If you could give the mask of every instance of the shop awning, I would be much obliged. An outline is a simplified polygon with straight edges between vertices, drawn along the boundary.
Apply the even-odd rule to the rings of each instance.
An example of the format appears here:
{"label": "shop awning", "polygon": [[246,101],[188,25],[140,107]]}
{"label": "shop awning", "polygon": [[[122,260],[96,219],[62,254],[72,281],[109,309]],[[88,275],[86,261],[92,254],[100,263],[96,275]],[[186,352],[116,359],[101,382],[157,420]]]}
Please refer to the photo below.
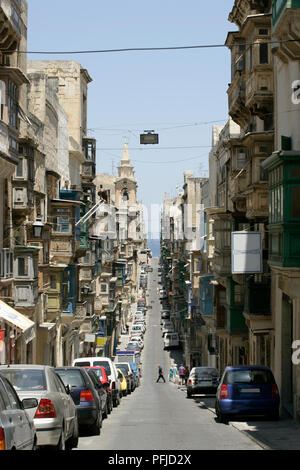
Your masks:
{"label": "shop awning", "polygon": [[35,323],[14,309],[4,302],[0,300],[0,318],[2,318],[4,322],[6,322],[11,326],[20,330],[24,335],[26,343],[30,342],[35,336],[35,330],[34,332]]}

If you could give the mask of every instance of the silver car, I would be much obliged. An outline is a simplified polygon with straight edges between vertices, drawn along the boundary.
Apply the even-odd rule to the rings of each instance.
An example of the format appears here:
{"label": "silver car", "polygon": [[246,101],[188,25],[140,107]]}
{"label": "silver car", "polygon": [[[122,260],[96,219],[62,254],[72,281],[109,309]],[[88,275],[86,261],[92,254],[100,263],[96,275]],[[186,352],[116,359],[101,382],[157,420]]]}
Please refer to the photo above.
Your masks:
{"label": "silver car", "polygon": [[36,443],[37,439],[36,432],[33,422],[24,410],[37,405],[36,399],[27,398],[21,402],[13,387],[6,378],[0,375],[0,450],[34,450],[36,447]]}
{"label": "silver car", "polygon": [[53,367],[40,365],[19,365],[14,365],[0,366],[0,373],[8,379],[15,389],[20,399],[33,398],[37,398],[37,407],[28,410],[28,414],[33,420],[37,435],[37,447],[52,446],[60,450],[67,448],[70,449],[77,446],[78,442],[78,424],[76,407],[70,395],[67,391],[61,379],[55,372]]}

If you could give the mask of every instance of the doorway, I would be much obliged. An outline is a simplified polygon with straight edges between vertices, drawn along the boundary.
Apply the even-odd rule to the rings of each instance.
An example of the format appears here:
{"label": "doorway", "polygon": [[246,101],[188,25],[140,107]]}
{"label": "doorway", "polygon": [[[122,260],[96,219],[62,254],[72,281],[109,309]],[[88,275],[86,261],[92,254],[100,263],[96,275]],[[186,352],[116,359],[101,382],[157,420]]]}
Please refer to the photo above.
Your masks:
{"label": "doorway", "polygon": [[282,343],[281,353],[282,359],[282,365],[281,378],[282,376],[281,393],[282,405],[286,412],[292,416],[294,411],[293,400],[293,366],[291,358],[292,354],[293,330],[293,304],[292,299],[285,294],[283,294],[282,299],[282,338],[281,337]]}

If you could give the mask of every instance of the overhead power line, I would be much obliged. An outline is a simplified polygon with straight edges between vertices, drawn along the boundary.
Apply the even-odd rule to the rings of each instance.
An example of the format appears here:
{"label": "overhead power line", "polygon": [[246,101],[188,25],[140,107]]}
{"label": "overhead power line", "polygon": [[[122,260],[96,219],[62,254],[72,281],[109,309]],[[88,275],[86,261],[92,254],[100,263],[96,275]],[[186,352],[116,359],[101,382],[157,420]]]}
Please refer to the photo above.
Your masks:
{"label": "overhead power line", "polygon": [[[54,55],[83,54],[110,53],[134,52],[159,51],[180,50],[197,49],[220,48],[229,47],[223,43],[221,44],[191,45],[185,46],[177,46],[155,47],[142,47],[124,48],[110,49],[88,50],[59,51],[31,51],[21,50],[16,52],[21,54],[31,54]],[[294,42],[300,42],[300,38],[295,39],[279,40],[262,41],[263,43],[268,44],[280,44]],[[244,43],[245,42],[240,44],[234,44],[234,46],[248,46],[260,44],[259,42]],[[1,50],[0,54],[11,54],[17,51],[13,50],[5,51]]]}

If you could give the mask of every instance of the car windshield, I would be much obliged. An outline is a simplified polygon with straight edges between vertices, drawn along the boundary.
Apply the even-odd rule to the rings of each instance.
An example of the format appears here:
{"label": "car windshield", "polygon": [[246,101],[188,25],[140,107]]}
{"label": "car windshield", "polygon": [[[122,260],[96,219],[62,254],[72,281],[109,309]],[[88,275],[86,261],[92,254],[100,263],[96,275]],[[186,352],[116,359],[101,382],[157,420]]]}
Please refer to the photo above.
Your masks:
{"label": "car windshield", "polygon": [[106,361],[94,361],[93,364],[94,366],[98,366],[99,368],[99,366],[103,367],[108,375],[111,375],[111,371],[110,364]]}
{"label": "car windshield", "polygon": [[217,370],[213,368],[195,368],[195,369],[192,373],[198,376],[217,376],[219,375]]}
{"label": "car windshield", "polygon": [[1,370],[1,374],[5,376],[11,383],[14,387],[16,391],[25,391],[29,390],[32,391],[47,390],[46,378],[44,370],[18,369],[8,369],[4,370]]}
{"label": "car windshield", "polygon": [[102,371],[101,369],[91,369],[97,376],[100,380],[103,380],[103,376]]}
{"label": "car windshield", "polygon": [[65,386],[67,385],[71,385],[73,387],[84,387],[85,383],[81,373],[80,370],[73,369],[67,370],[57,370],[56,368],[56,373],[59,373],[58,374],[63,381]]}
{"label": "car windshield", "polygon": [[257,369],[252,369],[250,370],[234,370],[227,372],[224,383],[229,384],[252,384],[250,385],[268,384],[273,383],[274,380],[271,372],[267,370]]}
{"label": "car windshield", "polygon": [[129,370],[128,366],[124,365],[120,365],[120,364],[118,365],[120,370],[126,375],[128,375],[129,371]]}

